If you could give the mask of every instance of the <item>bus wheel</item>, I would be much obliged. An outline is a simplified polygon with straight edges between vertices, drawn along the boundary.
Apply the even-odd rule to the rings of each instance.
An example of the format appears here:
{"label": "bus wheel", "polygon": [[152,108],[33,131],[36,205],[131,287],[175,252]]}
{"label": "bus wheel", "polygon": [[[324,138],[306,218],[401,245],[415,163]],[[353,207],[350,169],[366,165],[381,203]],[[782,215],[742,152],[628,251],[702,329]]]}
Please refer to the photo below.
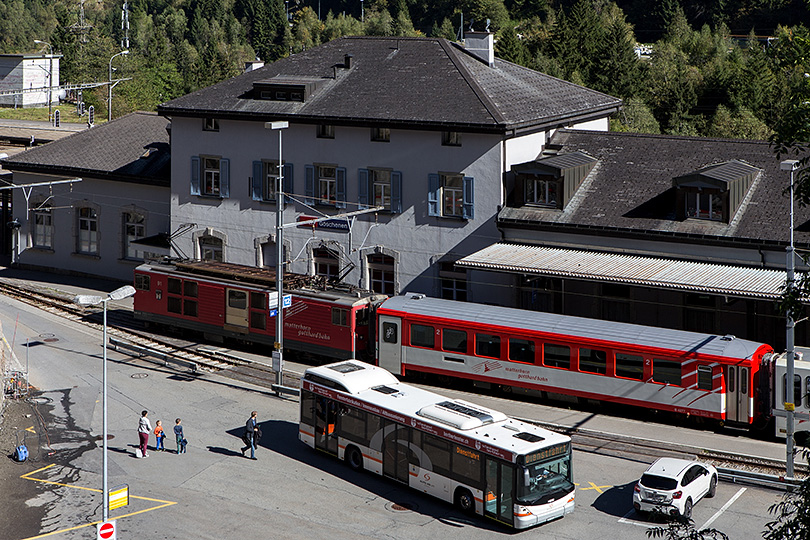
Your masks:
{"label": "bus wheel", "polygon": [[362,471],[363,467],[363,459],[362,454],[357,447],[353,446],[349,446],[346,450],[345,457],[346,462],[352,470],[357,471]]}
{"label": "bus wheel", "polygon": [[474,499],[470,491],[466,489],[459,489],[456,493],[455,501],[457,506],[463,513],[468,514],[474,513],[475,509],[475,504]]}

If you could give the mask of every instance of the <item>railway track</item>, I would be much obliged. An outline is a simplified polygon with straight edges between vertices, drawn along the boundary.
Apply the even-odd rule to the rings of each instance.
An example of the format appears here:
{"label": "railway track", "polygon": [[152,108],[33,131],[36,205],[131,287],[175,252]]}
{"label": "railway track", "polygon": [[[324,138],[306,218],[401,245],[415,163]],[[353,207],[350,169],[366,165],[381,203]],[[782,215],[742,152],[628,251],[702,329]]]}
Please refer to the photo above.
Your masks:
{"label": "railway track", "polygon": [[[782,478],[786,469],[783,461],[718,451],[578,428],[526,420],[546,428],[570,435],[576,450],[626,458],[630,456],[641,461],[651,461],[659,457],[675,457],[707,461],[716,466],[725,480],[736,482],[750,482],[785,489],[795,485],[796,481],[786,481]],[[243,358],[224,348],[199,344],[175,338],[153,335],[142,328],[141,323],[133,318],[131,311],[110,300],[108,307],[107,332],[111,342],[140,356],[149,355],[162,360],[166,364],[182,366],[193,372],[217,372],[230,378],[254,385],[269,388],[276,383],[276,373],[270,365]],[[63,292],[52,289],[41,291],[0,279],[0,293],[56,315],[103,331],[103,307],[79,307]],[[282,385],[295,388],[299,385],[300,373],[285,370]],[[796,463],[796,478],[806,478],[810,473],[807,465]]]}

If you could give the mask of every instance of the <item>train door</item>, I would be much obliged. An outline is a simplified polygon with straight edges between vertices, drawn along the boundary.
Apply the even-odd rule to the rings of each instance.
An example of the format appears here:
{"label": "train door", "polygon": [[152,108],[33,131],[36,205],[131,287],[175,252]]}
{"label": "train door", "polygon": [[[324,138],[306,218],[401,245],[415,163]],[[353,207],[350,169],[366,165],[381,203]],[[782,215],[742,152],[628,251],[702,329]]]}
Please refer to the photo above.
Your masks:
{"label": "train door", "polygon": [[405,483],[409,483],[409,462],[410,430],[405,426],[394,422],[384,421],[383,431],[385,435],[383,442],[383,475]]}
{"label": "train door", "polygon": [[486,482],[484,506],[484,515],[511,525],[513,524],[514,512],[513,504],[514,468],[509,464],[486,458]]}
{"label": "train door", "polygon": [[248,296],[246,292],[242,290],[227,288],[226,293],[225,324],[247,331],[249,318],[248,307]]}
{"label": "train door", "polygon": [[402,358],[402,338],[401,334],[402,326],[402,319],[395,317],[381,315],[379,319],[378,336],[378,365],[395,374],[402,374],[401,364]]}
{"label": "train door", "polygon": [[336,425],[338,413],[338,407],[335,402],[322,396],[317,396],[315,406],[315,448],[326,452],[333,455],[337,455],[338,441],[336,430]]}
{"label": "train door", "polygon": [[732,422],[749,423],[750,405],[749,368],[742,366],[726,366],[726,420]]}

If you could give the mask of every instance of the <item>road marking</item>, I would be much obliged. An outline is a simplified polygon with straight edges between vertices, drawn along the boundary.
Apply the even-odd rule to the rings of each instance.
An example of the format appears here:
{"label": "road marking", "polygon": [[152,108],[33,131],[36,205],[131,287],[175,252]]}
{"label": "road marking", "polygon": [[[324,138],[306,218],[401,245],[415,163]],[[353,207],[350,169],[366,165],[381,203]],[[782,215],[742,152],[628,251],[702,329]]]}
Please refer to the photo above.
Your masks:
{"label": "road marking", "polygon": [[647,528],[652,528],[659,526],[656,524],[649,524],[627,519],[631,514],[636,511],[632,508],[628,513],[618,520],[618,523],[630,524],[636,526]]}
{"label": "road marking", "polygon": [[699,530],[703,530],[710,526],[715,520],[719,517],[748,489],[743,487],[720,509],[705,523],[701,526]]}
{"label": "road marking", "polygon": [[604,489],[614,487],[610,485],[598,486],[592,482],[587,482],[589,483],[591,487],[580,488],[581,491],[590,490],[595,490],[599,493],[601,494],[605,493],[602,490]]}
{"label": "road marking", "polygon": [[[30,477],[33,475],[56,465],[52,464],[30,472],[20,476],[20,478],[37,482],[75,489],[79,489],[101,493],[102,489],[98,489],[72,485],[48,480]],[[156,506],[149,508],[125,514],[115,517],[116,520],[167,507],[178,503],[176,502],[168,501],[146,497],[130,495],[130,499],[138,499],[151,502],[160,503]],[[92,522],[64,529],[61,529],[46,533],[24,539],[22,540],[32,540],[46,537],[61,533],[88,527],[95,526],[103,522],[102,520]]]}
{"label": "road marking", "polygon": [[32,433],[36,433],[34,427],[35,426],[31,426],[31,427],[25,429],[25,431],[31,432]]}

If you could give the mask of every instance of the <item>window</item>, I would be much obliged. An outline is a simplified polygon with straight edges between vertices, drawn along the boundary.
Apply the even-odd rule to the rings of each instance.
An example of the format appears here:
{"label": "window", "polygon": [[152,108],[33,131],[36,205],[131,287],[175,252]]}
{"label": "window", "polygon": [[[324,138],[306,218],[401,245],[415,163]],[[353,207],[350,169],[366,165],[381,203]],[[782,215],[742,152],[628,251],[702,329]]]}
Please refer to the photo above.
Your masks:
{"label": "window", "polygon": [[98,255],[98,217],[95,209],[87,207],[78,209],[78,252],[84,254]]}
{"label": "window", "polygon": [[457,270],[453,262],[441,262],[440,267],[439,274],[441,286],[441,297],[445,299],[461,301],[467,301],[467,275],[465,270]]}
{"label": "window", "polygon": [[226,198],[229,197],[229,160],[216,156],[192,156],[191,161],[191,194],[196,195],[218,197]]}
{"label": "window", "polygon": [[453,131],[443,131],[442,134],[442,146],[461,146],[461,133]]}
{"label": "window", "polygon": [[383,326],[383,341],[387,343],[398,343],[398,328],[397,324],[389,322],[384,322],[382,326]]}
{"label": "window", "polygon": [[442,349],[450,352],[467,353],[467,333],[464,331],[448,329],[442,329]]}
{"label": "window", "polygon": [[529,363],[534,363],[535,359],[535,345],[533,341],[514,338],[509,338],[509,360],[518,362]]}
{"label": "window", "polygon": [[586,348],[580,348],[579,353],[579,367],[580,371],[601,374],[606,374],[607,354],[605,351]]}
{"label": "window", "polygon": [[134,285],[136,290],[143,290],[147,291],[150,290],[150,276],[142,274],[135,274],[134,281]]}
{"label": "window", "polygon": [[458,173],[429,174],[428,211],[428,215],[440,217],[450,217],[466,219],[473,219],[474,215],[474,181],[472,177],[466,177]]}
{"label": "window", "polygon": [[544,353],[543,364],[546,366],[566,369],[570,369],[570,347],[550,344],[544,344],[543,349]]}
{"label": "window", "polygon": [[335,126],[327,124],[321,124],[317,126],[317,132],[316,136],[319,138],[334,139],[335,137]]}
{"label": "window", "polygon": [[559,182],[557,178],[544,176],[542,177],[530,177],[525,180],[526,200],[527,204],[534,204],[554,208],[559,207],[558,200],[558,196]]}
{"label": "window", "polygon": [[345,309],[336,308],[331,308],[331,313],[332,325],[342,326],[346,327],[349,326],[349,316],[348,318],[349,311]]}
{"label": "window", "polygon": [[332,165],[306,165],[306,181],[305,192],[307,199],[307,204],[316,204],[333,205],[337,208],[344,208],[346,205],[346,169]]}
{"label": "window", "polygon": [[[251,189],[252,199],[267,202],[275,202],[277,199],[277,189],[279,172],[278,161],[268,160],[253,162],[253,175],[251,179]],[[293,171],[292,164],[288,163],[284,163],[282,167],[282,189],[285,194],[289,194],[293,192]]]}
{"label": "window", "polygon": [[256,291],[250,293],[249,302],[250,300],[250,327],[262,330],[266,330],[267,306],[267,295],[262,292],[254,292]]}
{"label": "window", "polygon": [[145,237],[145,219],[143,215],[133,212],[125,212],[123,215],[124,239],[124,250],[123,257],[129,259],[143,259],[142,252],[137,245],[133,245],[132,242]]}
{"label": "window", "polygon": [[363,208],[381,206],[393,213],[400,213],[402,205],[401,201],[402,197],[402,176],[401,172],[384,169],[358,169],[358,178],[359,207]]}
{"label": "window", "polygon": [[223,243],[221,239],[210,236],[204,236],[199,239],[200,249],[200,260],[206,261],[219,262],[223,262]]}
{"label": "window", "polygon": [[639,380],[643,380],[643,357],[639,356],[622,353],[616,353],[616,376],[626,378]]}
{"label": "window", "polygon": [[480,454],[471,448],[454,445],[454,449],[452,453],[452,468],[453,476],[460,478],[466,483],[473,485],[477,485],[481,482],[482,476],[482,464]]}
{"label": "window", "polygon": [[476,345],[476,355],[496,358],[500,358],[501,354],[501,340],[500,336],[487,334],[481,334],[475,333]]}
{"label": "window", "polygon": [[720,192],[716,190],[703,190],[695,191],[691,190],[686,193],[685,201],[686,207],[686,217],[708,220],[719,221],[723,219],[723,210],[722,197]]}
{"label": "window", "polygon": [[712,390],[713,383],[712,372],[712,368],[709,366],[700,365],[702,366],[698,366],[698,380],[697,385],[699,389],[706,390]]}
{"label": "window", "polygon": [[435,331],[433,327],[424,325],[412,324],[411,327],[411,345],[415,346],[433,348],[435,343]]}
{"label": "window", "polygon": [[[802,385],[801,376],[797,375],[794,375],[794,396],[793,403],[799,405],[802,403]],[[784,401],[789,404],[790,401],[789,393],[787,390],[787,375],[783,375],[783,396],[785,396]],[[734,391],[733,384],[729,384],[729,391]],[[734,369],[729,369],[729,373],[730,375],[734,373]],[[741,375],[741,383],[745,380]],[[740,392],[745,393],[741,388]]]}
{"label": "window", "polygon": [[203,131],[219,131],[219,123],[218,119],[214,118],[204,118],[203,123]]}
{"label": "window", "polygon": [[53,218],[50,205],[41,205],[34,212],[34,247],[48,249],[53,249]]}
{"label": "window", "polygon": [[665,360],[657,358],[653,360],[653,373],[652,380],[659,383],[676,385],[681,386],[681,366],[680,362]]}
{"label": "window", "polygon": [[172,313],[181,314],[197,318],[198,312],[197,308],[198,282],[183,280],[177,278],[168,278],[167,289],[167,311]]}
{"label": "window", "polygon": [[321,247],[313,250],[313,258],[315,275],[323,276],[331,280],[337,280],[339,273],[339,261],[338,254],[332,250],[325,247]]}
{"label": "window", "polygon": [[371,288],[374,292],[391,296],[395,294],[395,283],[394,258],[383,254],[373,254],[368,256],[369,275]]}
{"label": "window", "polygon": [[390,142],[390,128],[375,127],[371,129],[371,141],[382,142]]}

